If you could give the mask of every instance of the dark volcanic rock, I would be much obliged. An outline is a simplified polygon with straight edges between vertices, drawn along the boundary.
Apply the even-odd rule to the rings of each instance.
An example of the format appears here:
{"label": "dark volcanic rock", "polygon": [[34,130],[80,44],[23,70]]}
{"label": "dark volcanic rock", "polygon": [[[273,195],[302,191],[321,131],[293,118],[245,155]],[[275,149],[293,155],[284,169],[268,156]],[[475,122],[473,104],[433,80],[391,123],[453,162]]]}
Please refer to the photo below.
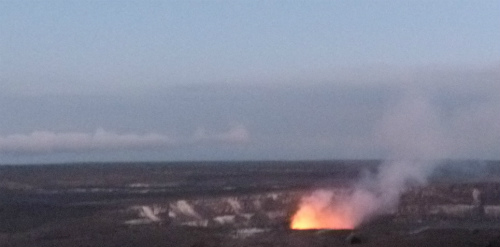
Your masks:
{"label": "dark volcanic rock", "polygon": [[490,240],[486,246],[487,247],[500,247],[500,235],[494,238],[495,239]]}
{"label": "dark volcanic rock", "polygon": [[351,233],[346,239],[346,243],[351,244],[360,244],[364,242],[361,237],[357,234],[355,233]]}

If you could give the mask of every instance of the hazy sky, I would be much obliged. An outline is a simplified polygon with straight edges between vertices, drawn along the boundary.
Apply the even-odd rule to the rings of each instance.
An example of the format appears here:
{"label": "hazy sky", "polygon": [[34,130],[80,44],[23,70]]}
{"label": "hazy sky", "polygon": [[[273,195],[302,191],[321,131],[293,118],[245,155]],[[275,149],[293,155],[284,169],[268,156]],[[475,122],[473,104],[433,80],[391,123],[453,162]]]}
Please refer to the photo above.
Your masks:
{"label": "hazy sky", "polygon": [[398,157],[398,151],[419,150],[418,156],[461,158],[500,159],[500,1],[160,1],[14,1],[0,1],[0,164],[80,161],[309,159],[376,158]]}

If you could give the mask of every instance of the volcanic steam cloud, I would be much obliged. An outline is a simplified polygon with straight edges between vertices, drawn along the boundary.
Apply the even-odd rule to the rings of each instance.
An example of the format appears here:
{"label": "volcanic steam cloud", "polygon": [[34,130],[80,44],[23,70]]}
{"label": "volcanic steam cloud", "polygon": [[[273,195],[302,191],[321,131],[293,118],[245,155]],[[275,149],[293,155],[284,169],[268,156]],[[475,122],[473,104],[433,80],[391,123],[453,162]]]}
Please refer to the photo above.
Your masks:
{"label": "volcanic steam cloud", "polygon": [[395,212],[398,206],[400,195],[412,186],[419,186],[425,184],[428,176],[448,153],[450,149],[450,142],[444,137],[440,119],[427,100],[421,97],[406,97],[403,101],[382,117],[375,129],[374,135],[377,141],[385,145],[388,151],[389,159],[381,165],[375,173],[366,173],[352,186],[344,192],[336,194],[334,190],[321,190],[314,192],[310,195],[302,198],[298,211],[292,218],[290,228],[295,229],[352,229],[368,221],[379,215]]}

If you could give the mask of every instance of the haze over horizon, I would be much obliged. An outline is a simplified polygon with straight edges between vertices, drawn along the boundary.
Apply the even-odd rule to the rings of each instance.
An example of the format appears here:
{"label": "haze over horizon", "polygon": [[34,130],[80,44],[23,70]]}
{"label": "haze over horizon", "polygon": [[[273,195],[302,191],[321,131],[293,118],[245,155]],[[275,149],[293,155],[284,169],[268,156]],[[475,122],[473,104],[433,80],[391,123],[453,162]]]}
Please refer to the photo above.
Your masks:
{"label": "haze over horizon", "polygon": [[500,1],[314,1],[308,2],[268,1],[26,1],[0,1],[0,124],[0,164],[105,161],[254,160],[379,159],[396,156],[394,150],[426,149],[422,144],[431,143],[427,158],[500,159],[500,11]]}

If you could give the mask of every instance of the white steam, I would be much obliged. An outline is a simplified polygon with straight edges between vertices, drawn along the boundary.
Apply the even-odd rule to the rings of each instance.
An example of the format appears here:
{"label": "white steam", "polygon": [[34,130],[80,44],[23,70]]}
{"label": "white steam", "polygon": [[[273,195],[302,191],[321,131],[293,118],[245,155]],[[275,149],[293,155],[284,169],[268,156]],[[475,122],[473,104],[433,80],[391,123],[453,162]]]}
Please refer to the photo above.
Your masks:
{"label": "white steam", "polygon": [[357,205],[358,212],[354,212],[360,224],[379,214],[389,213],[397,209],[399,202],[400,195],[411,186],[426,184],[427,178],[440,162],[438,161],[448,157],[451,147],[438,113],[426,98],[419,95],[409,95],[399,104],[388,111],[379,124],[375,134],[378,140],[389,152],[389,157],[380,167],[377,174],[367,175],[356,187],[351,195],[345,199],[350,204]]}
{"label": "white steam", "polygon": [[242,125],[235,125],[226,132],[218,133],[210,133],[204,130],[203,133],[195,132],[193,136],[184,138],[175,138],[162,134],[155,133],[141,134],[128,133],[120,134],[99,129],[93,133],[77,132],[64,132],[60,133],[48,131],[35,131],[30,134],[15,134],[4,136],[0,136],[0,152],[38,153],[59,152],[75,152],[93,150],[137,149],[146,149],[171,147],[185,145],[193,145],[201,143],[244,143],[249,141],[250,135],[246,128]]}
{"label": "white steam", "polygon": [[[348,210],[349,217],[354,227],[358,226],[378,215],[394,212],[397,208],[401,194],[410,187],[425,184],[427,178],[439,163],[439,160],[446,158],[450,151],[451,147],[449,139],[445,137],[441,119],[430,103],[423,97],[410,95],[386,113],[375,129],[375,137],[381,145],[389,151],[389,157],[379,168],[375,174],[367,174],[354,185],[351,192],[337,198],[333,201],[327,198],[333,208],[342,208]],[[323,197],[315,200],[325,200]],[[322,195],[317,193],[313,195]]]}

